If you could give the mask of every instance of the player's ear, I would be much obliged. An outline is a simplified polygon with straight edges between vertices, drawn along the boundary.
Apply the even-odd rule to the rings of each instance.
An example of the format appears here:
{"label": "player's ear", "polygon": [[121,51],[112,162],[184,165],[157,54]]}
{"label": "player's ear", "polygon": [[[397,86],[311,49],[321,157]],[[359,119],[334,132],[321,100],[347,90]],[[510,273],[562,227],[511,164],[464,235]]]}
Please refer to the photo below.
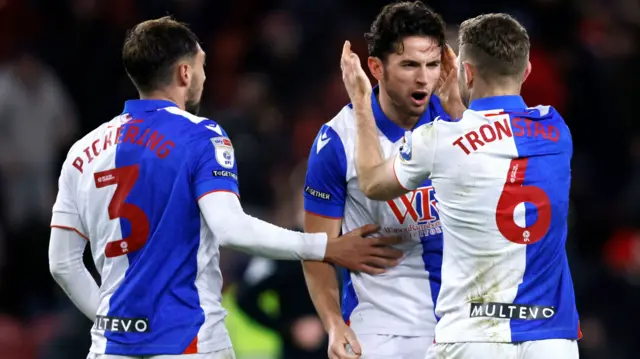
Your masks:
{"label": "player's ear", "polygon": [[370,72],[374,78],[378,81],[380,81],[383,77],[384,66],[383,65],[382,60],[376,57],[369,56],[367,61]]}
{"label": "player's ear", "polygon": [[476,73],[476,70],[474,66],[468,62],[464,61],[466,62],[462,62],[462,65],[464,70],[466,87],[470,89],[473,85],[474,78]]}
{"label": "player's ear", "polygon": [[177,68],[179,85],[184,86],[189,86],[192,80],[193,75],[192,73],[192,69],[190,65],[184,62],[177,64]]}
{"label": "player's ear", "polygon": [[531,73],[532,69],[532,66],[530,62],[527,62],[527,68],[526,66],[522,82],[524,83]]}

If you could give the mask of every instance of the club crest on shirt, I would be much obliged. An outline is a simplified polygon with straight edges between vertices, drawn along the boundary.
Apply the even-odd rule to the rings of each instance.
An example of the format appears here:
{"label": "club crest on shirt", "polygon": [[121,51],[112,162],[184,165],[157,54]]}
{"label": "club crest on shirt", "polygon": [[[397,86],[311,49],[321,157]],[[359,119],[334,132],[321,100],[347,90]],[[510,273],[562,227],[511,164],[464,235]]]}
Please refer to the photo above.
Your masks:
{"label": "club crest on shirt", "polygon": [[230,169],[234,167],[234,150],[231,142],[229,138],[225,137],[216,137],[210,139],[214,147],[216,160],[221,166],[225,168]]}
{"label": "club crest on shirt", "polygon": [[399,152],[400,156],[400,158],[403,162],[410,161],[412,156],[412,140],[411,133],[412,132],[409,131],[405,132],[403,145],[401,147]]}

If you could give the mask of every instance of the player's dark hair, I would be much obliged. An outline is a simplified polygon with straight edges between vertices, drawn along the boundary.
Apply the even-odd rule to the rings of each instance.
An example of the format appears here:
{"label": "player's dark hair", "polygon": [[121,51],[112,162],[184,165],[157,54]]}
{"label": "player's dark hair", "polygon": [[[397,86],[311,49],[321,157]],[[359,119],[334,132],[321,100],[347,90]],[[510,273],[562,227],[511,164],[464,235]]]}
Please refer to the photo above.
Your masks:
{"label": "player's dark hair", "polygon": [[183,58],[192,57],[197,54],[199,41],[197,37],[186,25],[174,20],[170,15],[161,18],[142,22],[129,31],[125,40],[122,53],[122,58],[125,70],[140,92],[150,92],[170,83],[172,79],[172,70],[177,61]]}
{"label": "player's dark hair", "polygon": [[401,54],[404,50],[403,45],[403,41],[406,37],[415,36],[425,36],[435,38],[440,47],[443,47],[445,42],[445,24],[441,16],[431,10],[420,1],[409,2],[408,1],[389,4],[385,6],[372,24],[370,30],[365,36],[368,46],[369,55],[385,61],[388,54],[395,53]]}
{"label": "player's dark hair", "polygon": [[459,34],[459,45],[465,59],[469,59],[477,69],[481,78],[486,79],[505,77],[523,77],[529,60],[530,42],[527,31],[519,22],[509,15],[501,13],[481,15],[463,22],[460,27]]}

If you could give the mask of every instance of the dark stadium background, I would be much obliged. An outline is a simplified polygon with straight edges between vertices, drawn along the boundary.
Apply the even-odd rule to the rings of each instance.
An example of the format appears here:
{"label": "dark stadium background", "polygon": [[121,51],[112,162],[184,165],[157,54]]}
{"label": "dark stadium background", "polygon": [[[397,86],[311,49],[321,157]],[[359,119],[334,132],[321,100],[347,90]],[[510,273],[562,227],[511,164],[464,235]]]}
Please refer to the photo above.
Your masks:
{"label": "dark stadium background", "polygon": [[[0,0],[0,357],[4,359],[86,358],[90,323],[82,317],[51,279],[47,264],[48,223],[61,161],[72,142],[122,111],[123,101],[136,95],[121,66],[120,51],[125,31],[138,21],[169,14],[192,25],[209,56],[202,115],[218,120],[231,136],[236,149],[243,205],[248,212],[288,228],[299,228],[301,183],[308,151],[319,127],[348,102],[339,73],[339,55],[344,40],[349,38],[362,58],[366,51],[363,33],[385,1],[373,0],[174,0]],[[508,0],[485,2],[470,0],[428,1],[448,22],[451,43],[455,43],[456,23],[483,12],[507,12],[517,17],[528,29],[532,38],[533,72],[522,93],[529,105],[550,104],[562,111],[571,129],[575,145],[570,230],[568,246],[584,337],[580,344],[582,358],[595,359],[639,358],[640,345],[640,120],[637,115],[640,95],[640,3],[636,0]],[[290,282],[285,286],[263,281],[273,277],[275,262],[249,261],[249,257],[224,251],[225,303],[231,308],[228,324],[239,358],[277,358],[280,338],[309,347],[325,345],[314,317],[307,317],[309,306],[301,276],[285,276]],[[294,291],[302,298],[284,306],[277,304]],[[250,316],[273,328],[263,329]]]}

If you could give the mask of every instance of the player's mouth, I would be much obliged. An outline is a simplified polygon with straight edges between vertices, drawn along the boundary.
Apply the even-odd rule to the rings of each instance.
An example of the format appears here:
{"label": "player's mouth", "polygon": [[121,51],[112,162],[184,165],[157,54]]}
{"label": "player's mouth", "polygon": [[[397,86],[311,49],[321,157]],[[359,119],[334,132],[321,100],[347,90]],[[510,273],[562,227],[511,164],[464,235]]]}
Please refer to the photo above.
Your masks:
{"label": "player's mouth", "polygon": [[429,97],[428,96],[428,92],[426,91],[414,91],[411,95],[411,97],[413,101],[416,106],[422,106],[427,103]]}

